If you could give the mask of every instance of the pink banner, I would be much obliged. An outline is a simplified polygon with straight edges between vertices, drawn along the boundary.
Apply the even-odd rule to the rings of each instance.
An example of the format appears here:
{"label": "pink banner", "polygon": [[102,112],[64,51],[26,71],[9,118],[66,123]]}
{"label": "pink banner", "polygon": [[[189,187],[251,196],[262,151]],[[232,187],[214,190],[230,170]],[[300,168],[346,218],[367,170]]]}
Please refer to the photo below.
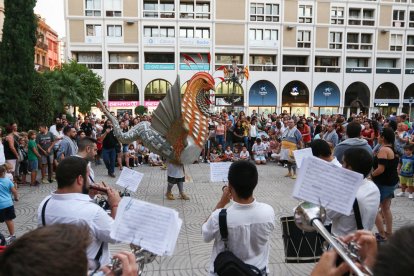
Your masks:
{"label": "pink banner", "polygon": [[147,107],[157,107],[159,103],[159,101],[144,101],[144,106]]}
{"label": "pink banner", "polygon": [[138,101],[109,101],[108,103],[108,107],[134,107],[139,106],[140,102]]}

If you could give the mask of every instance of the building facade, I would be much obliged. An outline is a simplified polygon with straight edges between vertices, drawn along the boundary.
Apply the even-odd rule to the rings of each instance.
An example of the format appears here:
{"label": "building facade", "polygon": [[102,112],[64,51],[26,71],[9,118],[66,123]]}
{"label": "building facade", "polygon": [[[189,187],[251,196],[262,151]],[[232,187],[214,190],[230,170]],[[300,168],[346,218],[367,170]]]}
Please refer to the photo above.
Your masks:
{"label": "building facade", "polygon": [[5,12],[4,7],[4,0],[0,0],[0,42],[2,39],[2,32],[4,21],[5,16],[4,13]]}
{"label": "building facade", "polygon": [[59,67],[61,64],[61,60],[58,36],[57,32],[52,29],[48,24],[44,21],[46,20],[37,15],[38,19],[38,23],[36,33],[36,37],[37,39],[35,49],[35,68],[39,71],[52,70],[56,67]]}
{"label": "building facade", "polygon": [[[240,69],[248,66],[250,78],[238,83],[227,81],[222,83],[218,80],[214,98],[217,108],[230,107],[247,111],[270,112],[286,110],[296,114],[324,114],[358,112],[407,112],[414,96],[414,0],[368,0],[362,1],[322,0],[133,0],[65,0],[66,40],[66,59],[74,59],[86,65],[102,76],[105,86],[105,96],[110,107],[121,112],[130,111],[138,104],[154,108],[179,74],[184,90],[186,81],[197,71],[211,71],[216,76],[223,76],[223,71],[213,72],[224,64],[231,71],[231,63],[236,62]],[[198,64],[194,64],[182,55],[189,55]]]}

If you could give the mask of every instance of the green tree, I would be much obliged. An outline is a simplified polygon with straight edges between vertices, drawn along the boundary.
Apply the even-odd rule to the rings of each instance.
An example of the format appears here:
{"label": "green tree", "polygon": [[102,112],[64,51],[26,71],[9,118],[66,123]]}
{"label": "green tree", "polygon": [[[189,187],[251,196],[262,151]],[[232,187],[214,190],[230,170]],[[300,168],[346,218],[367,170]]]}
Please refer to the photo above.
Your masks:
{"label": "green tree", "polygon": [[90,111],[92,106],[96,104],[98,99],[103,99],[103,84],[100,76],[99,76],[84,65],[80,64],[73,60],[69,63],[63,64],[61,68],[48,72],[44,72],[45,76],[49,83],[52,92],[56,102],[56,107],[58,111],[63,112],[66,105],[67,106],[72,106],[79,107],[79,112],[86,113]]}
{"label": "green tree", "polygon": [[34,70],[34,49],[36,42],[36,34],[37,19],[34,14],[33,10],[37,0],[4,0],[5,10],[5,19],[3,27],[3,39],[0,45],[0,118],[2,124],[9,123],[16,120],[22,128],[26,128],[30,120],[29,118],[30,100],[32,94]]}
{"label": "green tree", "polygon": [[40,123],[44,123],[49,124],[54,121],[54,117],[58,114],[57,101],[55,100],[52,92],[50,83],[47,79],[43,73],[34,72],[33,92],[30,99],[31,105],[29,112],[29,116],[30,120],[28,123],[29,129],[37,129]]}
{"label": "green tree", "polygon": [[140,105],[141,106],[137,106],[135,109],[135,114],[141,115],[141,116],[145,114],[148,110],[147,107]]}

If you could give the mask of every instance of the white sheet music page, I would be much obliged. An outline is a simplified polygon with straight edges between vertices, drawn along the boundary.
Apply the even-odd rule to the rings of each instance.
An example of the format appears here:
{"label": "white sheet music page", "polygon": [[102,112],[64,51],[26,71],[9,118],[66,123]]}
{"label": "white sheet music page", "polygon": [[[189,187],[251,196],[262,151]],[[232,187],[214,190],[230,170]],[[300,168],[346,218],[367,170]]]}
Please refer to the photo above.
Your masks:
{"label": "white sheet music page", "polygon": [[297,199],[306,201],[317,204],[345,215],[350,215],[356,195],[356,193],[363,180],[363,175],[340,167],[315,157],[309,157],[304,160],[293,190],[293,197]]}
{"label": "white sheet music page", "polygon": [[147,250],[159,256],[168,255],[172,255],[178,236],[181,227],[182,221],[178,216],[178,212],[173,209],[138,200],[128,197],[124,197],[121,201],[118,208],[117,215],[110,234],[112,238],[118,241],[138,245]]}
{"label": "white sheet music page", "polygon": [[223,182],[228,181],[228,172],[232,162],[212,162],[214,163],[210,163],[210,181],[213,182]]}
{"label": "white sheet music page", "polygon": [[312,149],[310,148],[304,148],[306,149],[297,150],[293,151],[293,155],[294,155],[297,166],[297,168],[301,168],[302,163],[305,158],[313,156]]}
{"label": "white sheet music page", "polygon": [[126,167],[124,167],[116,183],[116,184],[129,190],[135,193],[137,189],[143,178],[144,174],[141,173],[133,170]]}

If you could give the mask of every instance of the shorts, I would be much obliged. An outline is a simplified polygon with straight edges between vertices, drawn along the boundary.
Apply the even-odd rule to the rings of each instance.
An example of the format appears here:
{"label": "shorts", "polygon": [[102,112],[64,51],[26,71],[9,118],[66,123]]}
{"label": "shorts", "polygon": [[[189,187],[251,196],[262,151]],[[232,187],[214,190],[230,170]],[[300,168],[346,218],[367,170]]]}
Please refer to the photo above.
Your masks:
{"label": "shorts", "polygon": [[6,221],[12,220],[16,218],[14,206],[12,204],[12,206],[2,209],[0,209],[0,223],[2,223]]}
{"label": "shorts", "polygon": [[380,203],[381,203],[386,199],[390,199],[394,198],[394,192],[396,187],[395,185],[393,186],[377,185],[378,188],[380,192]]}
{"label": "shorts", "polygon": [[184,183],[185,181],[185,177],[179,178],[172,177],[168,176],[167,179],[168,183],[173,184]]}
{"label": "shorts", "polygon": [[256,160],[254,161],[266,161],[266,160],[265,156],[258,156],[256,155],[254,159]]}
{"label": "shorts", "polygon": [[414,181],[413,177],[399,176],[400,180],[400,184],[403,185],[410,186],[408,187],[412,187],[414,186],[413,179]]}
{"label": "shorts", "polygon": [[28,167],[29,171],[37,171],[38,169],[38,159],[34,160],[28,160]]}
{"label": "shorts", "polygon": [[122,145],[122,152],[125,153],[123,154],[128,153],[128,145]]}
{"label": "shorts", "polygon": [[121,153],[121,146],[118,144],[115,146],[116,154]]}
{"label": "shorts", "polygon": [[48,160],[49,158],[49,163],[52,164],[53,164],[53,155],[46,156],[42,155],[41,158],[41,163],[42,165],[46,165],[48,164]]}

